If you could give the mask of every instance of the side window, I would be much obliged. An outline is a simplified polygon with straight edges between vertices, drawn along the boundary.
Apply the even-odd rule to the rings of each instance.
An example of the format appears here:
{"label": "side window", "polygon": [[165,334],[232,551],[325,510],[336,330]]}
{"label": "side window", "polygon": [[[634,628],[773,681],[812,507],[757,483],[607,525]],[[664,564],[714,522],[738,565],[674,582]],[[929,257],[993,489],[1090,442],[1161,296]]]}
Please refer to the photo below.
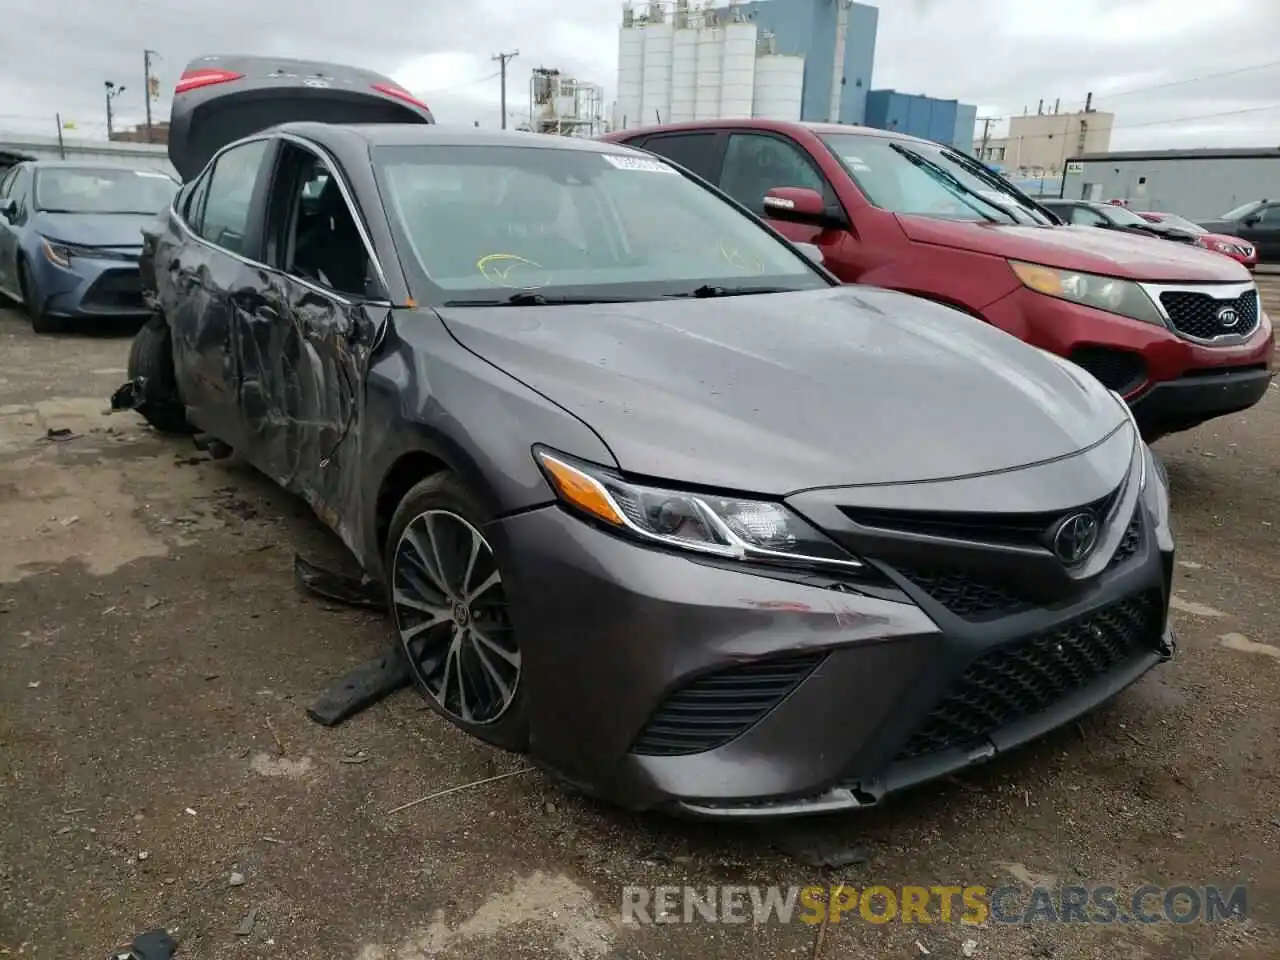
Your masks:
{"label": "side window", "polygon": [[1261,217],[1260,226],[1270,230],[1276,229],[1280,229],[1280,204],[1273,204],[1263,208],[1260,212]]}
{"label": "side window", "polygon": [[10,192],[7,198],[17,202],[17,215],[20,221],[29,212],[31,187],[34,177],[29,167],[20,167],[9,186]]}
{"label": "side window", "polygon": [[717,178],[717,172],[714,168],[716,133],[687,133],[654,135],[640,141],[633,141],[627,145],[637,146],[667,158],[709,181],[714,182]]}
{"label": "side window", "polygon": [[734,134],[729,137],[720,184],[721,189],[759,215],[764,215],[763,199],[768,190],[775,187],[794,187],[811,189],[825,196],[825,181],[808,156],[795,144],[777,137],[758,134]]}
{"label": "side window", "polygon": [[203,223],[203,210],[210,180],[210,175],[205,175],[198,180],[187,193],[182,210],[184,218],[189,226],[199,234]]}
{"label": "side window", "polygon": [[203,238],[233,252],[241,253],[247,231],[251,199],[261,163],[268,141],[258,140],[234,148],[222,154],[216,161],[210,177],[200,225],[196,232]]}
{"label": "side window", "polygon": [[1110,221],[1090,208],[1083,206],[1073,206],[1070,211],[1070,222],[1074,224],[1102,227],[1108,227]]}
{"label": "side window", "polygon": [[372,274],[368,254],[356,224],[355,218],[326,162],[316,154],[292,143],[284,143],[270,192],[271,204],[267,231],[268,263],[289,275],[327,288],[341,295],[359,297],[368,295]]}

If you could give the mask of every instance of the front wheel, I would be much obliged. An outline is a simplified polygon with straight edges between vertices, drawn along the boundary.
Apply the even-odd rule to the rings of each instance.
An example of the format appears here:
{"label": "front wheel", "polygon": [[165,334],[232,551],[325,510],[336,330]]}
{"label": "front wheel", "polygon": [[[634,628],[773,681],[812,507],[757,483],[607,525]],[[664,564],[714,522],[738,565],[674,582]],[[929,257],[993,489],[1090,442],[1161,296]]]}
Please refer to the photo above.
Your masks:
{"label": "front wheel", "polygon": [[64,328],[64,323],[61,318],[51,316],[44,311],[42,302],[43,298],[39,290],[38,283],[28,262],[24,258],[19,261],[19,277],[24,309],[31,321],[33,331],[38,334],[51,334],[61,332]]}
{"label": "front wheel", "polygon": [[171,334],[167,323],[161,315],[153,315],[138,331],[131,347],[128,363],[129,380],[143,380],[142,400],[135,408],[155,429],[163,433],[178,435],[192,435],[195,431],[187,419],[184,405],[178,391],[174,367]]}
{"label": "front wheel", "polygon": [[479,739],[519,753],[528,750],[529,731],[521,666],[521,652],[513,629],[497,557],[482,532],[488,513],[453,474],[439,473],[420,482],[406,494],[391,521],[385,565],[389,605],[400,644],[416,686],[431,707],[444,718]]}

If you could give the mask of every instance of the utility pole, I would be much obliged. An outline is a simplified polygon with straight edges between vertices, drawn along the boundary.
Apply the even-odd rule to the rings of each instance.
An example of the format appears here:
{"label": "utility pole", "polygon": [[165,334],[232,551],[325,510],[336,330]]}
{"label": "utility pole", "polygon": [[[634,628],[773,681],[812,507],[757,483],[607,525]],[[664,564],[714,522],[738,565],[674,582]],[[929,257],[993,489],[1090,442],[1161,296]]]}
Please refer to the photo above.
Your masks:
{"label": "utility pole", "polygon": [[504,131],[507,127],[507,69],[509,61],[519,55],[518,49],[508,52],[500,53],[490,58],[500,63],[501,89],[501,126]]}
{"label": "utility pole", "polygon": [[60,112],[56,114],[56,119],[58,131],[58,143],[60,159],[65,160],[66,156],[63,134],[63,123]]}
{"label": "utility pole", "polygon": [[126,89],[123,85],[119,86],[115,85],[112,81],[104,81],[106,101],[106,112],[108,140],[112,139],[113,129],[113,101],[121,95]]}
{"label": "utility pole", "polygon": [[990,139],[990,132],[991,126],[996,118],[989,117],[985,118],[981,118],[983,123],[983,131],[978,156],[979,159],[985,162],[985,155]]}
{"label": "utility pole", "polygon": [[152,102],[158,96],[158,80],[152,74],[152,61],[159,56],[154,50],[146,49],[144,53],[144,82],[146,113],[146,134],[148,143],[154,142],[153,133]]}

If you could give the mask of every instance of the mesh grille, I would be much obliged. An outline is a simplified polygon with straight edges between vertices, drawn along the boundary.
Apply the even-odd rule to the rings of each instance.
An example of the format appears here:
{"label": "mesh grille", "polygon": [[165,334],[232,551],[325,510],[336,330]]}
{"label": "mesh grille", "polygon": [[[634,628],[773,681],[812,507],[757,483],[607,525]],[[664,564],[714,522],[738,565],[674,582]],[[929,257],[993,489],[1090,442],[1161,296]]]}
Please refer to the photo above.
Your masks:
{"label": "mesh grille", "polygon": [[[1203,340],[1209,340],[1224,336],[1247,336],[1257,328],[1259,323],[1259,307],[1257,290],[1250,290],[1236,299],[1219,299],[1207,293],[1186,291],[1167,291],[1160,294],[1160,299],[1174,329],[1181,334]],[[1224,319],[1222,312],[1228,309],[1233,312]]]}
{"label": "mesh grille", "polygon": [[701,677],[670,695],[646,725],[632,747],[632,753],[653,756],[676,756],[693,754],[715,749],[736,738],[758,722],[777,705],[825,659],[825,653],[747,664]]}
{"label": "mesh grille", "polygon": [[896,758],[901,761],[950,749],[973,747],[1006,725],[1038,714],[1147,651],[1156,650],[1160,639],[1162,602],[1158,592],[1129,597],[1086,615],[1056,630],[989,651],[971,664],[950,692],[936,705]]}

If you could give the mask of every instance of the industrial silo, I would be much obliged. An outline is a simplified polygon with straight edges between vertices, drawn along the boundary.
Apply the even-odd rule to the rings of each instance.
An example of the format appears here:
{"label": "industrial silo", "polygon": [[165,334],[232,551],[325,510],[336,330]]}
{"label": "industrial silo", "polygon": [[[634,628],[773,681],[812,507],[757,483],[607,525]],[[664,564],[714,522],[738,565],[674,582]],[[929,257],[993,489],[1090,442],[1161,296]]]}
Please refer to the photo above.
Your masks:
{"label": "industrial silo", "polygon": [[753,117],[783,121],[800,121],[801,115],[805,58],[800,56],[767,54],[757,58],[755,65]]}
{"label": "industrial silo", "polygon": [[665,20],[661,8],[655,3],[651,8],[648,23],[643,27],[644,40],[641,117],[644,125],[669,121],[672,95],[672,66],[674,35],[673,25]]}
{"label": "industrial silo", "polygon": [[747,118],[752,117],[755,94],[755,70],[757,54],[758,28],[754,23],[739,21],[726,24],[724,28],[723,61],[721,79],[719,116],[726,119]]}
{"label": "industrial silo", "polygon": [[619,51],[618,88],[615,123],[620,128],[637,127],[644,123],[641,117],[643,90],[644,58],[644,29],[642,24],[636,22],[631,6],[627,4],[624,8],[623,24],[619,32]]}

